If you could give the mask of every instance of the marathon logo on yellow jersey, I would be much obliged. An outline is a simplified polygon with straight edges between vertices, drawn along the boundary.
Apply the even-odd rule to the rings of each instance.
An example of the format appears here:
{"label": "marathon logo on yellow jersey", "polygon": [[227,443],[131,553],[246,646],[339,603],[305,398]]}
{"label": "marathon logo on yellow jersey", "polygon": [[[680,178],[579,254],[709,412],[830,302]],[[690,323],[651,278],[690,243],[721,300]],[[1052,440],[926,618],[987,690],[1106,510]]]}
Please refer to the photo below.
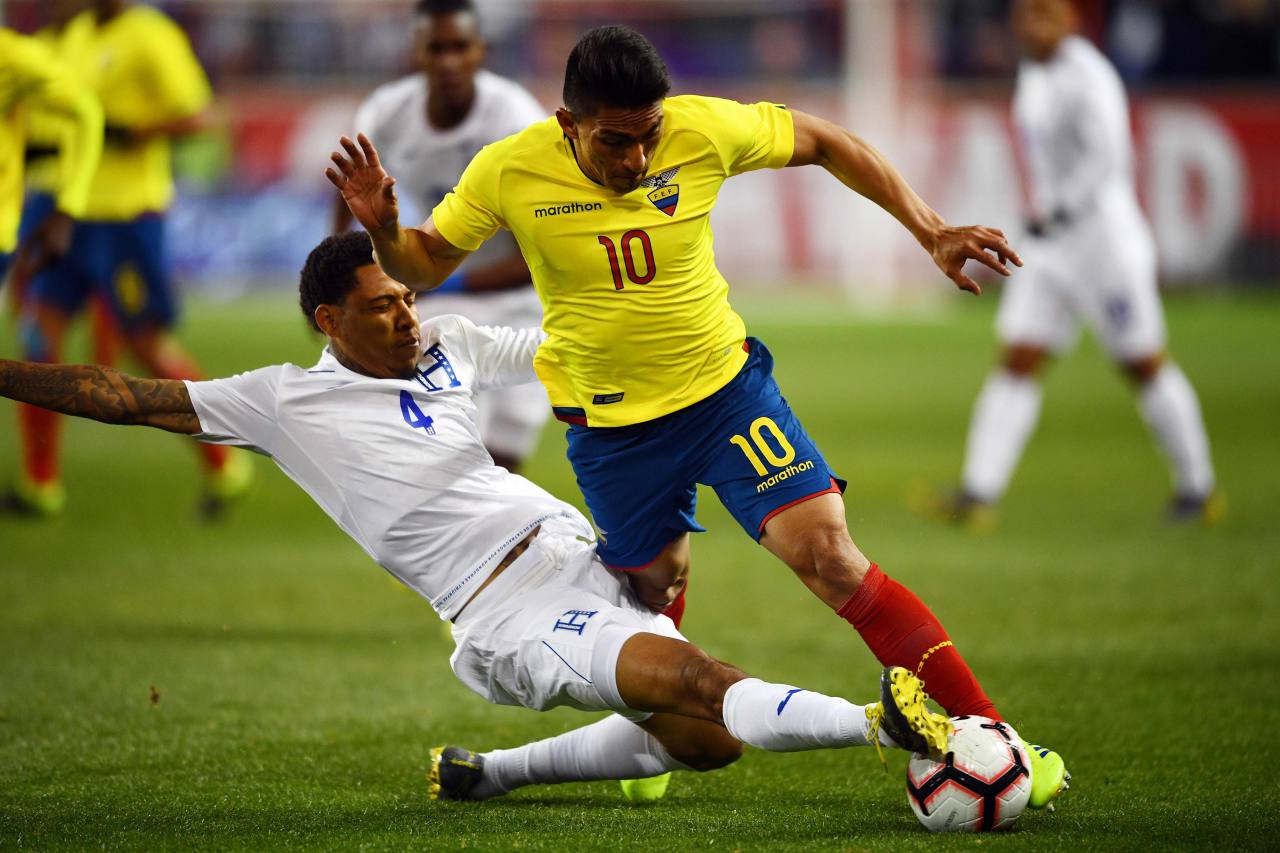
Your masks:
{"label": "marathon logo on yellow jersey", "polygon": [[540,208],[535,208],[534,213],[535,218],[539,218],[569,214],[603,210],[603,205],[599,202],[593,202],[587,203],[571,202],[569,203]]}
{"label": "marathon logo on yellow jersey", "polygon": [[655,206],[659,210],[669,216],[674,216],[679,196],[679,185],[670,183],[679,171],[679,166],[656,175],[648,177],[641,181],[641,186],[653,188],[647,197]]}

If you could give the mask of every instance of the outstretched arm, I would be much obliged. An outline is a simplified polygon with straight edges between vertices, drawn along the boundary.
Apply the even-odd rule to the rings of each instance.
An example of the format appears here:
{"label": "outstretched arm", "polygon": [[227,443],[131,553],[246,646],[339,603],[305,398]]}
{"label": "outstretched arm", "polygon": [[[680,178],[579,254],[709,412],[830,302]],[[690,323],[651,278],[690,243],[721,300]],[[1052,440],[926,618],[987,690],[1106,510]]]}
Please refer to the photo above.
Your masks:
{"label": "outstretched arm", "polygon": [[931,256],[937,266],[961,289],[977,294],[982,293],[979,285],[962,271],[965,260],[976,260],[1005,276],[1011,275],[1006,262],[1021,266],[1021,259],[1008,244],[1001,230],[979,226],[951,227],[915,193],[893,166],[874,148],[847,130],[833,123],[799,111],[793,111],[795,146],[789,166],[820,165],[847,186],[879,205],[906,227]]}
{"label": "outstretched arm", "polygon": [[331,158],[336,168],[326,168],[325,175],[338,189],[351,213],[372,237],[378,264],[387,275],[416,291],[433,290],[454,270],[469,253],[451,244],[437,231],[430,219],[420,228],[403,228],[398,221],[398,204],[394,191],[395,180],[382,167],[376,149],[366,135],[361,133],[355,142],[344,136],[340,141],[345,153],[332,152]]}
{"label": "outstretched arm", "polygon": [[50,365],[0,359],[0,396],[67,414],[113,424],[144,425],[182,434],[194,435],[201,432],[201,426],[184,382],[180,380],[137,378],[111,368],[87,365]]}

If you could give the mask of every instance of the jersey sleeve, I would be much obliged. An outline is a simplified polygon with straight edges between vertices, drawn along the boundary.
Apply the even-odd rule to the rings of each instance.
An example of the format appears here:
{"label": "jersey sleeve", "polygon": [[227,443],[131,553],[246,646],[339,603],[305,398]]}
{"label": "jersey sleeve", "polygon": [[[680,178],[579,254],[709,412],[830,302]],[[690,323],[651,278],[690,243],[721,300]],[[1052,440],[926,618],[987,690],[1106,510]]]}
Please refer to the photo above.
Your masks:
{"label": "jersey sleeve", "polygon": [[473,251],[505,224],[500,212],[499,198],[502,164],[500,146],[490,145],[480,151],[464,171],[457,185],[432,211],[432,220],[436,229],[451,244],[466,251]]}
{"label": "jersey sleeve", "polygon": [[457,336],[473,362],[476,372],[476,390],[486,390],[536,382],[538,378],[533,369],[534,354],[546,336],[540,328],[534,327],[520,329],[498,326],[478,326],[464,316],[453,316],[445,334],[448,338]]}
{"label": "jersey sleeve", "polygon": [[764,102],[749,105],[730,100],[706,97],[698,99],[700,109],[707,113],[702,122],[705,131],[719,153],[728,176],[765,168],[780,168],[787,165],[794,153],[794,125],[791,113],[782,105]]}
{"label": "jersey sleeve", "polygon": [[185,118],[198,114],[208,106],[212,98],[210,84],[185,34],[178,25],[158,13],[146,29],[146,38],[151,48],[147,54],[151,61],[151,79],[158,101],[155,105],[156,112],[171,120]]}
{"label": "jersey sleeve", "polygon": [[187,389],[201,426],[201,432],[194,437],[205,442],[243,447],[271,455],[276,431],[277,392],[282,366],[278,365],[240,374],[229,378],[201,381],[186,381]]}

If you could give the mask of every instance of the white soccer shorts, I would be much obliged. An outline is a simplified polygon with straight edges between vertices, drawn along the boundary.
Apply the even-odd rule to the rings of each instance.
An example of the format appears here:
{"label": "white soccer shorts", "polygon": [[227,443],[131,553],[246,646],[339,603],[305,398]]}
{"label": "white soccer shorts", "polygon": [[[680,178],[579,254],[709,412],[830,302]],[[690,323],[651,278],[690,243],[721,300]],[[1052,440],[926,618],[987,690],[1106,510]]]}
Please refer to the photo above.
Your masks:
{"label": "white soccer shorts", "polygon": [[1082,325],[1087,325],[1114,360],[1128,361],[1163,352],[1166,341],[1166,329],[1157,286],[1155,248],[1145,224],[1122,217],[1098,216],[1045,239],[1027,239],[1021,248],[1025,264],[1005,284],[996,322],[998,339],[1005,345],[1030,344],[1060,355],[1075,345]]}
{"label": "white soccer shorts", "polygon": [[644,720],[649,714],[628,708],[617,690],[616,673],[618,656],[625,641],[637,633],[645,632],[685,640],[668,617],[652,612],[635,598],[624,574],[608,569],[595,557],[594,534],[584,518],[565,515],[546,521],[530,546],[466,607],[451,629],[457,646],[449,662],[458,678],[472,690],[492,703],[519,706],[541,711],[564,705],[588,711],[611,710],[633,720]]}

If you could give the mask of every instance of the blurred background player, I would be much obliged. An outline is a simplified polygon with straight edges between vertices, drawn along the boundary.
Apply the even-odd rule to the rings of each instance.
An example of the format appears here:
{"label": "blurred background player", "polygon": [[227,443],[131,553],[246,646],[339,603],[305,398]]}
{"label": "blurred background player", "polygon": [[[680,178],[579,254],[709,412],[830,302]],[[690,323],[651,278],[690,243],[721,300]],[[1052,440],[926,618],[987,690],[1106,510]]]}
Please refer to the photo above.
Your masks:
{"label": "blurred background player", "polygon": [[[399,190],[424,214],[434,208],[457,182],[472,157],[485,145],[506,137],[549,115],[520,84],[483,69],[486,48],[472,0],[420,0],[415,6],[413,53],[418,72],[378,88],[359,106],[354,127],[375,142],[388,169],[397,176]],[[527,266],[511,234],[503,233],[482,247],[432,294],[431,303],[423,307],[432,315],[459,314],[481,324],[522,328],[541,324],[541,309]],[[551,411],[545,391],[536,383],[482,392],[477,398],[481,435],[496,464],[515,472],[534,448]],[[353,219],[340,194],[334,205],[334,232],[346,231]]]}
{"label": "blurred background player", "polygon": [[[210,86],[183,32],[168,18],[152,7],[127,5],[123,0],[96,0],[67,23],[57,38],[58,53],[102,103],[105,116],[105,140],[101,162],[91,185],[83,222],[76,228],[67,257],[35,277],[23,313],[23,345],[26,359],[58,362],[68,324],[92,293],[101,295],[111,308],[128,350],[149,373],[161,378],[198,378],[198,368],[169,332],[176,319],[177,307],[165,255],[164,214],[174,196],[170,140],[202,129],[211,97]],[[24,465],[14,487],[13,504],[19,509],[43,515],[57,514],[65,504],[65,493],[58,475],[58,416],[33,407],[21,408]],[[207,476],[199,509],[207,517],[218,514],[227,502],[246,491],[252,471],[249,461],[221,447],[199,446]]]}
{"label": "blurred background player", "polygon": [[70,246],[73,219],[83,214],[90,186],[102,149],[102,110],[96,99],[78,83],[75,77],[47,46],[34,38],[0,26],[0,284],[4,280],[17,248],[23,191],[25,134],[34,115],[38,113],[46,123],[52,157],[49,203],[32,230],[27,242],[31,253],[50,259],[64,255]]}
{"label": "blurred background player", "polygon": [[1157,287],[1155,245],[1135,192],[1129,110],[1124,86],[1112,65],[1088,40],[1077,34],[1078,20],[1072,0],[1017,0],[1012,11],[1012,26],[1025,56],[1018,69],[1013,111],[1029,192],[1025,269],[1005,287],[997,319],[997,335],[1003,349],[1000,366],[990,374],[976,402],[970,426],[960,489],[940,502],[943,516],[984,526],[991,520],[990,507],[1002,497],[1038,419],[1042,395],[1039,374],[1048,357],[1073,347],[1082,325],[1090,327],[1110,356],[1135,383],[1144,420],[1171,463],[1175,493],[1167,512],[1171,521],[1214,520],[1222,509],[1197,396],[1184,374],[1166,355],[1166,330]]}
{"label": "blurred background player", "polygon": [[[21,316],[23,303],[32,275],[61,256],[44,252],[43,234],[56,203],[56,196],[62,177],[58,140],[62,131],[61,117],[36,108],[27,114],[25,158],[26,197],[19,226],[18,245],[10,281],[10,301],[14,317]],[[89,313],[91,319],[93,362],[100,364],[114,364],[119,334],[109,305],[99,293],[90,297]],[[65,26],[84,6],[84,0],[50,0],[42,7],[45,25],[33,35],[56,53],[60,36]],[[70,229],[66,232],[69,245]]]}

